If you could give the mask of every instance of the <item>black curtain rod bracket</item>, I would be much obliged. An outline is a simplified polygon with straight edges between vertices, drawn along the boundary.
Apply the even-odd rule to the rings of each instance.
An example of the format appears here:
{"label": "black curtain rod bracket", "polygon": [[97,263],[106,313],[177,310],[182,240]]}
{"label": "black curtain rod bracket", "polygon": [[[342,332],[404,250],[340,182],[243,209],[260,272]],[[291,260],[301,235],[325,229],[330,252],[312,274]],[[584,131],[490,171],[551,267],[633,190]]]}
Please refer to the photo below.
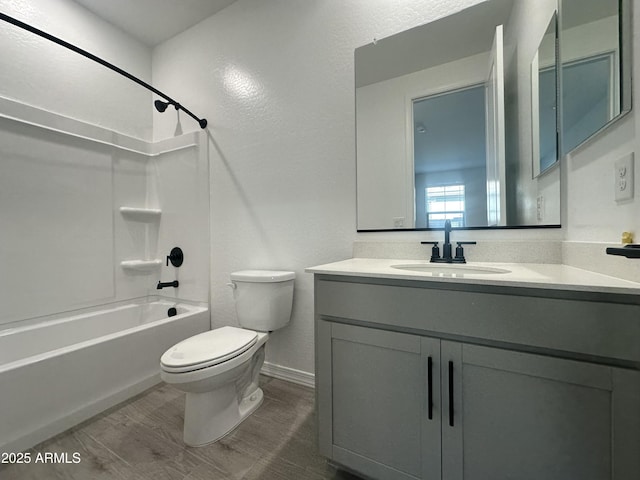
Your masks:
{"label": "black curtain rod bracket", "polygon": [[203,129],[207,127],[207,120],[199,118],[186,108],[173,99],[149,84],[116,66],[97,56],[83,49],[52,35],[47,33],[19,20],[0,12],[0,19],[6,22],[30,32],[75,52],[108,68],[136,83],[146,88],[157,95],[165,99],[166,103],[157,99],[154,103],[156,108],[159,112],[165,111],[168,106],[173,105],[176,110],[182,110],[188,115],[198,122],[199,126]]}

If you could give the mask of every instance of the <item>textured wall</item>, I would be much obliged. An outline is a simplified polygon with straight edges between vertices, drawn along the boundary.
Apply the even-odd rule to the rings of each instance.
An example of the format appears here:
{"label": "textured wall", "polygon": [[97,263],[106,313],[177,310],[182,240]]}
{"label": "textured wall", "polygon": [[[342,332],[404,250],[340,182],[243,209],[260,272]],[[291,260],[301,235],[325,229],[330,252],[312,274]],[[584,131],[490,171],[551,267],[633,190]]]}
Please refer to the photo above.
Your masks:
{"label": "textured wall", "polygon": [[[142,87],[94,62],[49,41],[4,22],[0,22],[0,95],[33,106],[143,139],[151,139],[152,115],[151,93]],[[151,51],[144,45],[70,0],[0,0],[0,11],[85,49],[148,82],[151,76]]]}
{"label": "textured wall", "polygon": [[[210,125],[212,257],[212,325],[236,324],[232,293],[226,285],[230,271],[246,268],[278,268],[295,270],[297,274],[293,323],[271,336],[266,361],[304,371],[313,372],[313,277],[303,271],[305,267],[350,257],[355,230],[355,131],[353,54],[356,47],[439,17],[476,2],[420,0],[401,2],[363,0],[351,1],[241,0],[153,50],[153,79],[158,88],[170,90],[197,114],[208,117]],[[158,138],[170,137],[176,129],[175,112],[154,116],[154,135]],[[193,120],[180,116],[183,130],[197,128]]]}
{"label": "textured wall", "polygon": [[[352,241],[416,241],[441,237],[440,232],[417,232],[357,235],[355,231],[355,132],[353,52],[356,47],[426,22],[478,2],[471,0],[449,1],[419,0],[392,3],[387,0],[359,0],[349,1],[241,0],[153,50],[153,79],[159,88],[171,91],[199,115],[207,117],[210,123],[211,195],[211,285],[213,326],[236,324],[232,296],[226,284],[230,271],[246,268],[281,268],[295,270],[298,275],[292,324],[273,335],[268,348],[267,361],[308,372],[313,371],[313,300],[311,275],[303,273],[304,267],[350,257]],[[628,219],[640,224],[635,204],[617,207],[608,200],[613,195],[608,187],[614,156],[634,148],[635,125],[632,115],[603,138],[569,160],[563,181],[570,208],[563,211],[570,239],[580,239],[583,233],[605,241]],[[494,231],[459,232],[458,239],[484,240],[563,239],[564,230]],[[154,137],[167,138],[176,131],[176,113],[168,112],[162,115],[154,113]],[[198,128],[191,119],[180,116],[180,127],[186,131]]]}
{"label": "textured wall", "polygon": [[[633,107],[632,112],[593,140],[582,146],[569,155],[563,167],[563,197],[564,213],[563,222],[567,225],[566,240],[571,241],[609,242],[620,243],[621,231],[634,231],[636,242],[640,241],[640,184],[639,143],[640,137],[639,106],[638,100],[640,89],[640,36],[638,30],[640,23],[640,9],[634,7],[634,29],[633,48],[634,56],[633,85]],[[616,203],[614,196],[614,162],[631,152],[635,152],[635,196],[633,200]],[[610,256],[607,261],[612,262]]]}

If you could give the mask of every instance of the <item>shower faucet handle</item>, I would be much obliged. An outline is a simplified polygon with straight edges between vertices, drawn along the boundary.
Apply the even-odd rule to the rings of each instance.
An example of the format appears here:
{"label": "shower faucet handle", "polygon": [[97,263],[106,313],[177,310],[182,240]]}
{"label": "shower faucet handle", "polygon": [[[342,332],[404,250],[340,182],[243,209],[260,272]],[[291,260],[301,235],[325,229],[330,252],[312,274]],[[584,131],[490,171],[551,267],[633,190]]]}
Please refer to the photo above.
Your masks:
{"label": "shower faucet handle", "polygon": [[166,258],[166,266],[169,266],[169,261],[175,267],[179,267],[183,264],[184,258],[183,251],[178,247],[174,247]]}

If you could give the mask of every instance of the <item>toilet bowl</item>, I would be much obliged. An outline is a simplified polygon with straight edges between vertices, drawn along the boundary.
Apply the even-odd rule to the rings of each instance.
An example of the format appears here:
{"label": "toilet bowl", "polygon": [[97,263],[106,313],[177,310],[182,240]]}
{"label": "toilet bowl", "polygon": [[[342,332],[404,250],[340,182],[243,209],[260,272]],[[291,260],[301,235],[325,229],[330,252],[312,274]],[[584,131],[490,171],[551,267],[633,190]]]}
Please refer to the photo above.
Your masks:
{"label": "toilet bowl", "polygon": [[193,336],[171,347],[161,357],[161,379],[186,393],[184,428],[184,440],[187,445],[200,446],[215,442],[231,431],[260,406],[264,397],[258,383],[260,370],[263,364],[265,348],[270,332],[283,327],[289,322],[292,308],[294,272],[254,270],[231,273],[231,278],[239,324],[244,328],[226,326]]}

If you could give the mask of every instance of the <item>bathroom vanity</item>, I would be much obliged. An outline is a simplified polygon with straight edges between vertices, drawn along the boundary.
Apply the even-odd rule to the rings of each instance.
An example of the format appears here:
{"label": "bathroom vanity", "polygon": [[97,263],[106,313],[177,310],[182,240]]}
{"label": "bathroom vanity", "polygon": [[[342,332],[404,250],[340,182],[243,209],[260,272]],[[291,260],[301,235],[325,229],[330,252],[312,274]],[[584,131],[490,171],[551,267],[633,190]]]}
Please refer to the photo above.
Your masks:
{"label": "bathroom vanity", "polygon": [[640,478],[640,285],[562,265],[514,264],[466,264],[467,270],[430,269],[429,263],[357,258],[307,269],[315,275],[316,390],[320,453],[336,464],[372,479],[545,479],[616,480]]}

